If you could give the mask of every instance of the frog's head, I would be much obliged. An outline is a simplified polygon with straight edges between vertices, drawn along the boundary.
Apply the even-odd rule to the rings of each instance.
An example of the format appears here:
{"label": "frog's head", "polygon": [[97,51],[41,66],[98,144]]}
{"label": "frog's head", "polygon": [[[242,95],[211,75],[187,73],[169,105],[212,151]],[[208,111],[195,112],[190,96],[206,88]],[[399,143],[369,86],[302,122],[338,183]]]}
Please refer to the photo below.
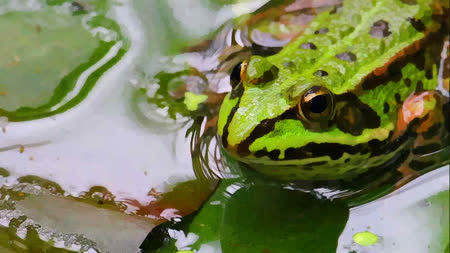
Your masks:
{"label": "frog's head", "polygon": [[378,165],[387,159],[367,161],[374,151],[373,147],[389,137],[389,129],[380,127],[380,118],[370,106],[360,101],[357,95],[351,92],[337,93],[327,85],[326,74],[311,70],[310,79],[305,73],[299,74],[291,69],[290,63],[280,63],[270,57],[253,56],[248,62],[237,65],[230,76],[233,89],[225,98],[220,111],[218,125],[219,138],[223,147],[232,156],[265,174],[286,180],[305,179],[334,179],[361,173],[371,167]]}

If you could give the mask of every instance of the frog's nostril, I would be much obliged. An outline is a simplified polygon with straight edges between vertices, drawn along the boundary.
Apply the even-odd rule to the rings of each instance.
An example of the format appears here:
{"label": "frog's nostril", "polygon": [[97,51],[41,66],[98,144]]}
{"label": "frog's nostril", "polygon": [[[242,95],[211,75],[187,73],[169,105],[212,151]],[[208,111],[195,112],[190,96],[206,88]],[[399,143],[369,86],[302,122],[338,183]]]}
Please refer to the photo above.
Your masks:
{"label": "frog's nostril", "polygon": [[274,64],[269,70],[265,71],[261,79],[259,80],[263,83],[267,83],[273,81],[278,78],[278,72],[279,70]]}
{"label": "frog's nostril", "polygon": [[278,78],[278,74],[279,70],[278,67],[273,64],[265,58],[258,56],[253,56],[250,60],[246,72],[246,77],[247,79],[245,83],[252,85],[259,85],[273,81]]}

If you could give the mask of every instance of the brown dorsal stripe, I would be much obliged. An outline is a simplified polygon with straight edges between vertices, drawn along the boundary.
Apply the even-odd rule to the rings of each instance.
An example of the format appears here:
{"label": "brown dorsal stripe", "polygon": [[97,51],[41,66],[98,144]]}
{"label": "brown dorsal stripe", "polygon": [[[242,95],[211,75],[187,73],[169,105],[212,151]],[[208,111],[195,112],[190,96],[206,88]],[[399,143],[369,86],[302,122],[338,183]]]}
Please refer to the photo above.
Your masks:
{"label": "brown dorsal stripe", "polygon": [[406,78],[404,81],[405,85],[408,87],[410,87],[412,82],[411,81],[409,78]]}
{"label": "brown dorsal stripe", "polygon": [[[415,64],[419,70],[424,70],[425,55],[423,50],[424,46],[427,42],[424,38],[423,40],[418,41],[398,52],[397,54],[390,58],[388,62],[382,66],[377,68],[372,72],[365,77],[360,84],[360,87],[364,90],[370,90],[375,88],[379,85],[387,84],[390,81],[397,81],[402,78],[401,74],[401,70],[406,64],[411,63]],[[411,84],[411,79],[405,79],[405,84],[408,88]]]}
{"label": "brown dorsal stripe", "polygon": [[[414,63],[419,70],[425,70],[425,53],[424,48],[433,47],[439,47],[448,32],[446,26],[441,26],[439,30],[433,32],[428,30],[424,31],[425,37],[406,47],[388,60],[384,65],[377,68],[366,76],[360,83],[361,91],[373,89],[379,85],[383,85],[392,80],[399,77],[395,75],[401,73],[401,70],[407,63]],[[440,50],[429,50],[434,54],[426,57],[430,59],[440,59]],[[407,87],[411,85],[411,80],[405,78],[405,84]]]}

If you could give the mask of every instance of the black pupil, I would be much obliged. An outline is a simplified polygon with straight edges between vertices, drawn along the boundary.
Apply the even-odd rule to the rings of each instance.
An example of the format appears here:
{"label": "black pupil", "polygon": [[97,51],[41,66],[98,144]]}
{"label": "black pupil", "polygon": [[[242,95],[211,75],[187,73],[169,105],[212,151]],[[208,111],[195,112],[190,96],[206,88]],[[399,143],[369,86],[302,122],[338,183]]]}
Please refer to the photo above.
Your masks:
{"label": "black pupil", "polygon": [[241,79],[240,77],[242,62],[240,63],[238,63],[233,69],[230,76],[230,82],[233,87],[240,83]]}
{"label": "black pupil", "polygon": [[326,95],[318,95],[314,97],[309,101],[309,106],[310,112],[315,113],[321,113],[326,110],[327,106],[327,100]]}

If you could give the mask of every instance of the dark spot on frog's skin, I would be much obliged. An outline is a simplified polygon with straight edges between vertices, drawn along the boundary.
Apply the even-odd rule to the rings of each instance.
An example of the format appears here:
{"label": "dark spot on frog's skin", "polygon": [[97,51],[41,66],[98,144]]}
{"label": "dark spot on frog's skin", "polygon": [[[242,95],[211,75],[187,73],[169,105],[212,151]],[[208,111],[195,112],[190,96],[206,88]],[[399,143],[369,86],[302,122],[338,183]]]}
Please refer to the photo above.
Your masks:
{"label": "dark spot on frog's skin", "polygon": [[423,146],[419,146],[413,149],[412,153],[416,155],[423,155],[432,153],[437,151],[443,148],[442,147],[440,144],[436,143],[432,143]]}
{"label": "dark spot on frog's skin", "polygon": [[[261,157],[266,156],[270,158],[272,160],[279,160],[280,150],[276,149],[271,151],[269,153],[265,147],[264,149],[257,151],[254,153],[255,157]],[[239,153],[239,150],[238,151]]]}
{"label": "dark spot on frog's skin", "polygon": [[394,64],[393,66],[388,69],[388,75],[390,76],[391,80],[392,81],[398,83],[402,78],[401,70],[397,68],[395,68],[399,66]]}
{"label": "dark spot on frog's skin", "polygon": [[389,23],[383,20],[378,20],[373,24],[369,33],[372,37],[379,38],[381,38],[389,36],[391,33],[389,30]]}
{"label": "dark spot on frog's skin", "polygon": [[416,5],[417,4],[417,0],[401,0],[401,2],[403,2],[405,4],[412,5]]}
{"label": "dark spot on frog's skin", "polygon": [[424,31],[426,27],[425,26],[423,22],[419,19],[411,18],[412,17],[408,18],[407,19],[416,30],[420,32]]}
{"label": "dark spot on frog's skin", "polygon": [[320,29],[315,31],[314,34],[325,34],[329,32],[329,29],[327,28],[322,28]]}
{"label": "dark spot on frog's skin", "polygon": [[433,165],[434,163],[434,161],[425,161],[413,160],[409,163],[409,167],[414,170],[419,171],[429,167]]}
{"label": "dark spot on frog's skin", "polygon": [[311,167],[302,167],[303,170],[308,171],[312,171],[315,170]]}
{"label": "dark spot on frog's skin", "polygon": [[433,74],[432,69],[431,71],[430,69],[426,71],[425,75],[427,79],[431,80],[433,78]]}
{"label": "dark spot on frog's skin", "polygon": [[303,43],[301,46],[302,49],[308,49],[315,50],[318,48],[314,45],[316,44],[310,43]]}
{"label": "dark spot on frog's skin", "polygon": [[416,92],[420,92],[424,91],[423,82],[422,81],[418,81],[416,87]]}
{"label": "dark spot on frog's skin", "polygon": [[326,71],[322,70],[317,70],[314,74],[315,76],[320,77],[328,76],[328,73]]}
{"label": "dark spot on frog's skin", "polygon": [[408,87],[410,87],[411,83],[411,80],[408,78],[407,77],[404,81],[405,85]]}
{"label": "dark spot on frog's skin", "polygon": [[442,124],[441,123],[437,123],[428,128],[428,130],[422,134],[425,140],[426,139],[430,139],[437,135],[439,130],[442,126]]}
{"label": "dark spot on frog's skin", "polygon": [[295,68],[295,64],[291,61],[287,61],[289,62],[284,62],[283,65],[284,67],[289,68]]}
{"label": "dark spot on frog's skin", "polygon": [[388,113],[390,108],[388,103],[385,102],[384,105],[383,111],[384,113]]}
{"label": "dark spot on frog's skin", "polygon": [[346,158],[344,162],[346,163],[350,162],[350,158],[347,158],[347,160]]}
{"label": "dark spot on frog's skin", "polygon": [[397,104],[401,104],[402,103],[400,94],[398,93],[397,92],[394,96]]}
{"label": "dark spot on frog's skin", "polygon": [[352,62],[356,61],[357,58],[356,55],[350,52],[344,52],[346,53],[337,54],[336,57],[337,58],[341,60],[348,61],[348,62]]}

